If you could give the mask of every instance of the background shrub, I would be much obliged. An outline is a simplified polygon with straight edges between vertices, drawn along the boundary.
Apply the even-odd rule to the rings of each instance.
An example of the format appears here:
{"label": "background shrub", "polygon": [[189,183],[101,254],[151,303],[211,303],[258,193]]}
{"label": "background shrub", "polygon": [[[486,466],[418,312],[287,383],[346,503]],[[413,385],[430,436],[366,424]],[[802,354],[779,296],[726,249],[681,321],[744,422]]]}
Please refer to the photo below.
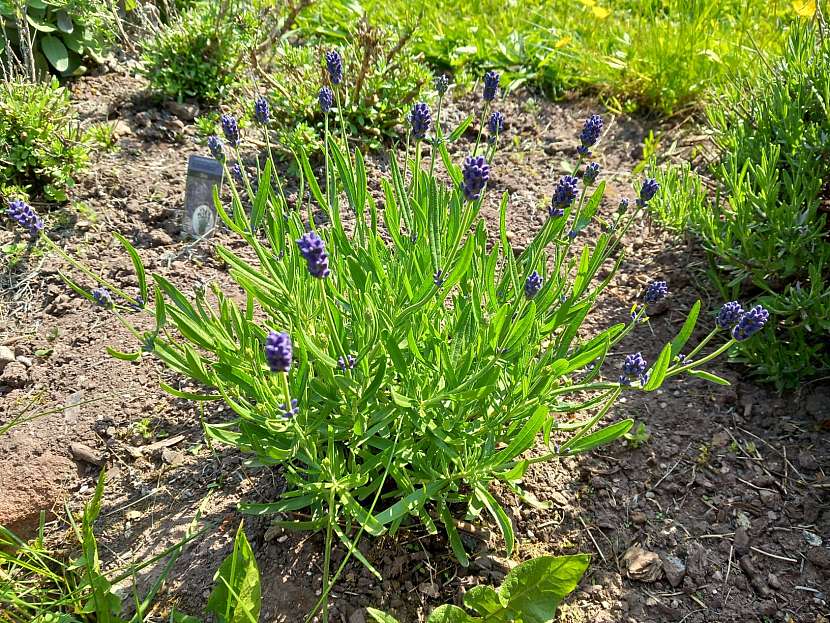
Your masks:
{"label": "background shrub", "polygon": [[8,62],[9,51],[26,64],[25,54],[21,46],[21,33],[25,33],[24,24],[28,29],[28,35],[32,40],[35,69],[43,75],[54,73],[65,76],[83,73],[89,61],[100,63],[107,47],[115,41],[115,16],[104,2],[92,0],[0,0],[0,13],[2,29],[11,48],[0,50],[0,58]]}
{"label": "background shrub", "polygon": [[826,186],[830,169],[830,41],[806,26],[791,33],[784,55],[776,60],[757,59],[756,64],[769,68],[753,86],[739,80],[728,85],[717,105],[708,109],[708,118],[720,156],[711,170],[722,196],[710,200],[693,172],[671,168],[658,174],[666,190],[653,204],[659,218],[677,228],[688,225],[713,258],[712,277],[725,296],[735,299],[739,293],[754,295],[776,317],[760,338],[742,347],[739,356],[756,364],[761,373],[781,387],[796,387],[799,380],[825,372],[830,366],[830,239],[828,235],[828,190]]}
{"label": "background shrub", "polygon": [[207,103],[215,102],[226,96],[239,81],[242,74],[241,57],[246,44],[251,40],[256,24],[251,13],[235,2],[199,2],[144,44],[142,57],[144,62],[143,72],[150,81],[151,89],[163,97],[179,99],[194,98]]}
{"label": "background shrub", "polygon": [[49,200],[62,202],[67,200],[67,191],[74,186],[76,175],[84,169],[89,157],[88,144],[78,125],[75,112],[70,105],[70,93],[54,80],[45,84],[32,84],[16,78],[0,84],[0,191],[7,195],[42,196]]}

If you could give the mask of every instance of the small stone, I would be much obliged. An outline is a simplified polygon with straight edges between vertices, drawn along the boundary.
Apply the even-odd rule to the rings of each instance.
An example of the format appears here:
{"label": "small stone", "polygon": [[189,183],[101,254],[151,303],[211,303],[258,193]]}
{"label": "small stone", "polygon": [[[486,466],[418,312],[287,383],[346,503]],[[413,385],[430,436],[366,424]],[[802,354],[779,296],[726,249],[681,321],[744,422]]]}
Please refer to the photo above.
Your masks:
{"label": "small stone", "polygon": [[814,456],[805,450],[801,450],[797,457],[797,461],[800,467],[806,470],[813,471],[817,470],[819,466],[818,462]]}
{"label": "small stone", "polygon": [[89,231],[92,227],[92,223],[87,220],[80,220],[75,223],[75,228],[80,231]]}
{"label": "small stone", "polygon": [[662,574],[662,562],[659,556],[654,552],[646,550],[638,545],[633,545],[625,553],[622,560],[626,568],[626,572],[629,578],[645,582],[655,582]]}
{"label": "small stone", "polygon": [[781,590],[782,586],[779,578],[775,574],[770,572],[767,579],[767,583],[772,589],[777,590]]}
{"label": "small stone", "polygon": [[0,346],[0,372],[1,374],[7,364],[15,361],[15,357],[14,353],[11,349],[6,346]]}
{"label": "small stone", "polygon": [[31,368],[33,364],[33,361],[31,357],[25,356],[19,356],[16,360],[27,368]]}
{"label": "small stone", "polygon": [[173,467],[177,467],[183,463],[184,459],[184,454],[181,452],[165,448],[162,452],[162,460],[166,463]]}
{"label": "small stone", "polygon": [[748,550],[749,544],[749,538],[747,530],[743,527],[736,528],[736,530],[733,542],[734,547],[736,552],[740,554],[744,553]]}
{"label": "small stone", "polygon": [[22,388],[28,383],[28,372],[25,366],[17,361],[11,361],[5,365],[2,375],[0,375],[0,385],[5,385],[12,388]]}
{"label": "small stone", "polygon": [[133,134],[133,132],[129,125],[123,120],[116,120],[112,125],[112,130],[113,136],[117,139],[125,136],[129,136]]}
{"label": "small stone", "polygon": [[644,512],[640,511],[635,511],[631,513],[631,520],[633,524],[638,525],[644,525],[647,521],[647,516]]}
{"label": "small stone", "polygon": [[686,572],[686,567],[684,562],[679,558],[670,554],[662,554],[661,558],[663,565],[663,570],[668,581],[672,587],[676,588],[681,585]]}
{"label": "small stone", "polygon": [[97,466],[101,466],[103,462],[101,455],[93,449],[86,445],[78,442],[74,442],[70,444],[70,452],[75,460]]}
{"label": "small stone", "polygon": [[137,510],[130,510],[125,513],[125,519],[129,521],[134,521],[139,519],[142,517],[142,513]]}
{"label": "small stone", "polygon": [[182,121],[187,122],[193,121],[199,113],[199,109],[198,105],[191,103],[179,102],[173,100],[165,102],[165,108],[171,113],[177,117]]}

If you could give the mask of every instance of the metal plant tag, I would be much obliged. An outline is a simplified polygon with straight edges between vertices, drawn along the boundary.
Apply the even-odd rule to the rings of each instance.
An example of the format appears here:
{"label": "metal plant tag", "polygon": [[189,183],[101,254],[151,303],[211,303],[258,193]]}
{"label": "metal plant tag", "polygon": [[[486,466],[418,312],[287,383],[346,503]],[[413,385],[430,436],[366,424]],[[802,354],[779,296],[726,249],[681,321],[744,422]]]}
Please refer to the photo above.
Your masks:
{"label": "metal plant tag", "polygon": [[182,227],[183,233],[192,238],[200,238],[210,235],[216,226],[217,216],[213,196],[215,187],[220,187],[223,175],[223,167],[219,162],[212,158],[195,155],[190,155],[188,162],[184,217]]}

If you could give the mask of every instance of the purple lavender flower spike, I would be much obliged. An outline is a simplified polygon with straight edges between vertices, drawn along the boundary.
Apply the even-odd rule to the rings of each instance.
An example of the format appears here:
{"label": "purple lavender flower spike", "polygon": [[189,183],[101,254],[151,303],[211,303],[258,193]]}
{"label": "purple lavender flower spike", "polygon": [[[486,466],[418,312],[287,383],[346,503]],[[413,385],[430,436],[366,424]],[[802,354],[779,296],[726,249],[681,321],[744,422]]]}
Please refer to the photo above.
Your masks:
{"label": "purple lavender flower spike", "polygon": [[353,354],[349,353],[346,357],[340,356],[338,359],[338,367],[344,372],[348,369],[353,369],[356,364],[356,358]]}
{"label": "purple lavender flower spike", "polygon": [[533,299],[541,289],[543,285],[543,280],[537,271],[533,271],[526,280],[524,289],[527,300]]}
{"label": "purple lavender flower spike", "polygon": [[631,377],[637,377],[643,386],[648,380],[648,374],[646,373],[647,363],[640,352],[626,356],[624,361],[620,378],[620,383],[626,385],[631,385]]}
{"label": "purple lavender flower spike", "polygon": [[490,168],[483,156],[469,156],[464,160],[462,190],[467,201],[474,201],[479,199],[484,188],[489,178]]}
{"label": "purple lavender flower spike", "polygon": [[308,270],[311,275],[317,278],[325,278],[330,275],[329,260],[325,247],[325,243],[316,232],[312,231],[303,235],[296,242],[301,254],[306,261]]}
{"label": "purple lavender flower spike", "polygon": [[208,138],[207,145],[213,157],[220,163],[225,161],[224,144],[222,140],[217,136],[214,135]]}
{"label": "purple lavender flower spike", "polygon": [[254,116],[257,122],[261,125],[268,125],[270,118],[269,105],[267,99],[259,95],[255,101],[254,106]]}
{"label": "purple lavender flower spike", "polygon": [[241,140],[240,132],[236,118],[234,116],[227,114],[223,114],[221,117],[221,124],[224,135],[228,143],[233,147],[237,147]]}
{"label": "purple lavender flower spike", "polygon": [[35,238],[43,228],[44,224],[42,220],[36,213],[33,208],[23,201],[18,199],[14,199],[9,202],[7,212],[8,217],[28,232],[32,238]]}
{"label": "purple lavender flower spike", "polygon": [[292,342],[288,333],[278,333],[273,331],[267,336],[264,350],[267,363],[272,372],[289,372],[292,364],[293,354]]}
{"label": "purple lavender flower spike", "polygon": [[600,166],[597,162],[593,162],[588,164],[584,172],[583,177],[583,181],[585,185],[592,185],[596,180],[599,174],[600,170]]}
{"label": "purple lavender flower spike", "polygon": [[762,329],[769,318],[769,313],[762,305],[757,305],[748,311],[743,313],[738,323],[732,330],[732,337],[738,341],[744,341]]}
{"label": "purple lavender flower spike", "polygon": [[644,302],[648,304],[653,304],[666,297],[668,293],[668,289],[666,281],[652,281],[646,289],[644,296]]}
{"label": "purple lavender flower spike", "polygon": [[491,135],[491,139],[498,135],[502,134],[504,127],[504,116],[501,112],[495,111],[492,112],[488,121],[488,130]]}
{"label": "purple lavender flower spike", "polygon": [[437,288],[441,288],[445,281],[445,275],[443,269],[438,269],[433,276],[433,280],[434,284]]}
{"label": "purple lavender flower spike", "polygon": [[443,75],[436,76],[434,80],[434,87],[437,92],[439,96],[443,96],[447,91],[449,87],[449,77],[445,74],[441,74]]}
{"label": "purple lavender flower spike", "polygon": [[735,301],[731,301],[724,304],[718,314],[716,319],[716,323],[719,328],[728,330],[735,326],[740,321],[744,311],[739,302]]}
{"label": "purple lavender flower spike", "polygon": [[566,209],[576,200],[578,180],[574,176],[566,175],[561,178],[556,185],[549,210],[549,216],[554,217],[563,216]]}
{"label": "purple lavender flower spike", "polygon": [[414,105],[409,116],[409,120],[412,127],[413,136],[418,140],[423,140],[426,136],[431,124],[431,113],[427,104],[423,102],[419,102]]}
{"label": "purple lavender flower spike", "polygon": [[342,82],[343,74],[343,69],[342,58],[339,52],[335,50],[332,50],[325,53],[326,66],[329,74],[330,80],[333,85],[337,85]]}
{"label": "purple lavender flower spike", "polygon": [[495,99],[499,88],[500,74],[494,71],[488,71],[484,76],[484,90],[483,97],[485,101],[489,102]]}
{"label": "purple lavender flower spike", "polygon": [[286,408],[285,403],[280,403],[278,407],[282,413],[282,417],[285,419],[290,419],[294,417],[298,414],[299,410],[298,403],[297,399],[291,399],[291,408]]}
{"label": "purple lavender flower spike", "polygon": [[659,190],[659,183],[654,179],[648,178],[643,182],[637,202],[638,206],[643,207],[656,195]]}
{"label": "purple lavender flower spike", "polygon": [[331,88],[327,86],[323,86],[320,90],[318,96],[318,101],[321,109],[323,113],[328,113],[331,109],[333,105],[334,97]]}
{"label": "purple lavender flower spike", "polygon": [[92,289],[91,293],[95,303],[99,306],[106,309],[111,309],[114,305],[112,297],[108,290],[102,287]]}
{"label": "purple lavender flower spike", "polygon": [[598,115],[594,114],[586,121],[579,136],[581,144],[577,149],[579,154],[586,157],[591,155],[590,147],[596,144],[602,131],[604,124],[602,118]]}

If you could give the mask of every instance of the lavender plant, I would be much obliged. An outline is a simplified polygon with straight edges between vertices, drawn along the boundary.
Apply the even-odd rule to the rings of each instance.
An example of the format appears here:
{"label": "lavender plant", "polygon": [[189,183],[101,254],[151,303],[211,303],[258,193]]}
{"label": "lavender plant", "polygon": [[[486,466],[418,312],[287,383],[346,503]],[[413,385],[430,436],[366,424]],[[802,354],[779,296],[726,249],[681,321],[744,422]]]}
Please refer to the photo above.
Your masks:
{"label": "lavender plant", "polygon": [[[305,152],[297,154],[300,187],[311,191],[303,209],[290,209],[269,157],[255,185],[237,186],[224,150],[220,152],[233,198],[231,211],[216,197],[216,207],[225,225],[245,242],[250,254],[219,246],[217,252],[247,299],[242,307],[216,283],[191,298],[161,275],[153,275],[154,331],[141,334],[121,311],[139,302],[113,284],[97,279],[111,294],[113,311],[163,364],[205,387],[199,394],[164,386],[174,396],[196,400],[222,400],[236,413],[235,420],[204,426],[209,437],[242,449],[262,466],[282,466],[289,489],[275,502],[242,504],[243,512],[278,515],[277,524],[326,532],[323,609],[332,580],[328,556],[335,538],[379,576],[354,544],[365,532],[376,537],[415,522],[431,533],[443,527],[456,558],[465,566],[469,559],[456,528],[456,517],[489,515],[501,531],[509,554],[516,542],[510,518],[490,489],[495,480],[518,492],[529,465],[588,451],[628,433],[633,420],[602,423],[622,391],[652,391],[681,372],[725,382],[700,368],[765,322],[762,312],[729,316],[684,358],[681,354],[696,325],[701,303],[695,305],[678,335],[650,366],[641,355],[605,361],[646,317],[649,306],[668,294],[665,282],[652,283],[627,323],[612,324],[591,338],[578,337],[583,323],[620,264],[619,239],[658,189],[652,179],[643,183],[636,208],[619,210],[593,245],[575,246],[574,238],[594,220],[606,187],[603,180],[590,189],[578,183],[584,155],[578,155],[576,169],[556,186],[550,217],[520,254],[514,252],[506,233],[507,193],[499,201],[500,224],[491,236],[479,212],[487,196],[490,168],[485,155],[469,156],[459,168],[446,148],[461,132],[443,135],[439,118],[423,132],[434,145],[429,157],[443,163],[449,186],[425,168],[418,140],[412,157],[390,156],[390,177],[379,180],[385,202],[382,211],[371,193],[362,152],[344,150],[345,138],[326,129],[326,168],[322,188]],[[141,301],[149,301],[149,287],[139,255],[123,237],[118,237],[136,264]],[[95,276],[40,233],[40,239],[90,277]],[[697,356],[719,333],[728,339],[706,355]],[[523,455],[540,439],[546,450],[532,458]],[[315,222],[313,207],[324,211],[330,226]],[[343,225],[344,209],[352,215],[353,229]],[[236,151],[238,127],[226,137]],[[113,353],[129,360],[143,353]],[[73,287],[93,301],[93,296],[73,282]],[[600,136],[581,138],[593,147]]]}

